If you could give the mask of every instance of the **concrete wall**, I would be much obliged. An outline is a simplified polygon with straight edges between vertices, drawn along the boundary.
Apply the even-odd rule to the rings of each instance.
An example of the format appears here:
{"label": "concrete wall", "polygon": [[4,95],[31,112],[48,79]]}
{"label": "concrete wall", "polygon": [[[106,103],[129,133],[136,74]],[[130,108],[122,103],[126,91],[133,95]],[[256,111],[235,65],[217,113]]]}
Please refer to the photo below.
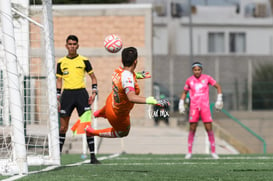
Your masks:
{"label": "concrete wall", "polygon": [[[273,153],[272,126],[273,128],[272,119],[272,112],[266,111],[256,111],[250,112],[234,111],[229,112],[237,121],[229,118],[229,117],[222,113],[215,113],[214,115],[215,124],[214,129],[218,137],[220,137],[225,140],[236,148],[241,153]],[[237,123],[238,120],[241,123]]]}

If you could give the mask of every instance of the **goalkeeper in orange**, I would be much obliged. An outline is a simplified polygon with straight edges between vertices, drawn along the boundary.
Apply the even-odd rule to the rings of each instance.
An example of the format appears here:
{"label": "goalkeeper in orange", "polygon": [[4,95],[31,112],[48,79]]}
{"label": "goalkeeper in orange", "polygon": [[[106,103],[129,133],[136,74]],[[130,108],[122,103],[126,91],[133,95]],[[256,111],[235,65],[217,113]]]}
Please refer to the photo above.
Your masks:
{"label": "goalkeeper in orange", "polygon": [[112,127],[96,130],[89,126],[85,128],[87,135],[91,136],[95,136],[113,138],[126,137],[129,133],[131,124],[130,121],[130,112],[133,108],[135,103],[140,104],[157,104],[162,106],[169,105],[169,102],[166,100],[157,100],[153,97],[147,97],[139,96],[140,90],[137,79],[151,78],[150,77],[149,73],[136,73],[134,72],[138,62],[138,56],[137,49],[133,47],[129,47],[122,50],[122,62],[124,68],[120,67],[113,72],[112,77],[112,91],[108,97],[106,103],[104,107],[94,112],[94,117],[104,117],[108,120]]}

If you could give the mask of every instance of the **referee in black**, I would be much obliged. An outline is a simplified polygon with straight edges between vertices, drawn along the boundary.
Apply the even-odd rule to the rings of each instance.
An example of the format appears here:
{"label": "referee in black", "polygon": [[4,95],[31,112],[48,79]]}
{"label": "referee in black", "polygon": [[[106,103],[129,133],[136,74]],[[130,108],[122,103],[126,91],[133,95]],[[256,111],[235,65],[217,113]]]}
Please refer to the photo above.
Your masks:
{"label": "referee in black", "polygon": [[[56,75],[57,79],[56,85],[57,89],[57,96],[59,105],[60,119],[60,129],[59,133],[60,147],[60,151],[61,153],[65,141],[66,135],[69,125],[69,121],[73,110],[76,108],[78,113],[79,117],[86,111],[90,110],[90,107],[95,99],[95,97],[97,94],[97,80],[90,62],[87,58],[78,54],[77,51],[79,47],[78,40],[77,36],[73,35],[69,35],[66,40],[66,48],[68,52],[67,56],[64,57],[58,60],[57,67]],[[87,134],[87,142],[90,152],[90,164],[99,164],[100,162],[96,159],[95,152],[94,141],[94,137],[88,136]],[[86,87],[84,79],[85,77],[85,73],[87,73],[91,79],[92,83],[92,95],[89,96]]]}

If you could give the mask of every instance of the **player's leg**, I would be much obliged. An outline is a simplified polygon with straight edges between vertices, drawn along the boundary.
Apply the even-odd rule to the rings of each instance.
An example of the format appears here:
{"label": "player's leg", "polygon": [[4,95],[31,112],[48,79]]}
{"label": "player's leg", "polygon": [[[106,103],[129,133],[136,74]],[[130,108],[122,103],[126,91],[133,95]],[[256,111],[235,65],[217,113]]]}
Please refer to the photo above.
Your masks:
{"label": "player's leg", "polygon": [[93,164],[100,164],[100,163],[97,159],[95,153],[95,145],[94,136],[92,136],[86,135],[86,139],[90,153],[90,163]]}
{"label": "player's leg", "polygon": [[98,110],[93,113],[94,117],[101,117],[106,118],[106,112],[105,114],[106,110],[106,107],[107,103],[111,102],[108,100],[113,100],[111,98],[112,94],[111,94],[107,97],[106,101],[105,106]]}
{"label": "player's leg", "polygon": [[[87,111],[91,109],[88,101],[89,97],[89,95],[86,89],[82,89],[77,93],[76,97],[77,96],[76,106],[78,113],[79,117],[86,111]],[[86,135],[86,139],[90,154],[90,163],[93,164],[99,164],[100,162],[96,159],[95,152],[95,144],[94,137],[89,135]]]}
{"label": "player's leg", "polygon": [[129,133],[130,128],[128,128],[125,130],[118,130],[112,127],[107,128],[103,129],[96,130],[91,127],[87,127],[86,130],[87,135],[97,136],[101,137],[112,138],[118,138],[127,136]]}
{"label": "player's leg", "polygon": [[[130,130],[130,119],[129,115],[125,116],[117,116],[114,112],[110,111],[112,112],[107,111],[108,109],[107,107],[106,109],[106,115],[108,120],[112,127],[101,129],[96,130],[94,129],[90,126],[86,128],[86,131],[87,135],[97,136],[102,137],[113,138],[117,138],[124,137],[128,135]],[[111,109],[113,108],[108,108]]]}
{"label": "player's leg", "polygon": [[107,97],[106,103],[102,111],[104,112],[105,116],[108,120],[112,127],[109,128],[96,130],[94,129],[90,126],[86,128],[86,133],[89,135],[98,136],[102,137],[115,138],[124,137],[128,135],[130,130],[130,119],[129,115],[117,115],[114,111],[112,107],[112,98],[111,94]]}
{"label": "player's leg", "polygon": [[211,150],[211,154],[214,159],[218,159],[219,158],[217,154],[216,153],[215,139],[212,127],[212,121],[213,121],[211,117],[211,114],[209,108],[205,109],[204,108],[201,112],[201,117],[203,121],[205,129],[207,133],[210,144]]}
{"label": "player's leg", "polygon": [[60,127],[59,136],[60,148],[60,152],[62,152],[62,149],[65,142],[66,137],[66,133],[68,129],[68,126],[70,117],[60,117]]}
{"label": "player's leg", "polygon": [[104,107],[98,110],[93,113],[94,117],[101,117],[106,118],[105,112],[106,106],[104,106]]}
{"label": "player's leg", "polygon": [[61,105],[60,112],[60,125],[59,136],[60,148],[60,152],[62,152],[63,146],[65,142],[66,137],[66,133],[68,129],[70,117],[72,112],[74,108],[73,103],[74,105],[74,100],[73,96],[72,96],[70,91],[64,90],[61,97],[60,101]]}
{"label": "player's leg", "polygon": [[216,152],[215,139],[214,134],[212,128],[212,122],[204,122],[205,130],[206,128],[207,133],[211,148],[211,155],[214,159],[218,159],[219,157]]}
{"label": "player's leg", "polygon": [[191,122],[190,124],[188,136],[188,153],[185,157],[186,159],[190,159],[192,155],[192,151],[194,139],[196,130],[198,123],[199,122]]}
{"label": "player's leg", "polygon": [[199,109],[197,109],[191,108],[189,114],[189,122],[190,124],[188,136],[188,154],[186,154],[185,158],[188,159],[190,159],[192,155],[192,149],[195,135],[197,126],[198,125],[199,115]]}

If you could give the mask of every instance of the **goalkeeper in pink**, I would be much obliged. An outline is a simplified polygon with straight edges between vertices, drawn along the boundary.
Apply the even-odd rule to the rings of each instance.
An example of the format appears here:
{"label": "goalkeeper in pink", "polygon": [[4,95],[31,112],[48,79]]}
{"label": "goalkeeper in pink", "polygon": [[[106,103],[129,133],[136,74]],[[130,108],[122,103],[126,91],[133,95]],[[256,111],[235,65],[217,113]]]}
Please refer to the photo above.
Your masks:
{"label": "goalkeeper in pink", "polygon": [[184,91],[182,93],[179,104],[179,112],[183,114],[185,113],[184,101],[189,90],[191,103],[190,102],[189,123],[190,123],[188,139],[188,154],[184,157],[189,160],[192,156],[192,148],[195,134],[199,119],[200,118],[202,120],[207,133],[211,148],[211,154],[214,159],[218,159],[220,157],[216,154],[215,145],[215,141],[214,134],[212,128],[212,123],[213,121],[211,115],[209,101],[209,84],[217,89],[217,99],[215,105],[216,110],[219,111],[223,108],[222,94],[222,90],[220,85],[210,76],[205,74],[202,74],[203,66],[200,62],[193,62],[192,67],[193,75],[187,79],[184,87]]}

